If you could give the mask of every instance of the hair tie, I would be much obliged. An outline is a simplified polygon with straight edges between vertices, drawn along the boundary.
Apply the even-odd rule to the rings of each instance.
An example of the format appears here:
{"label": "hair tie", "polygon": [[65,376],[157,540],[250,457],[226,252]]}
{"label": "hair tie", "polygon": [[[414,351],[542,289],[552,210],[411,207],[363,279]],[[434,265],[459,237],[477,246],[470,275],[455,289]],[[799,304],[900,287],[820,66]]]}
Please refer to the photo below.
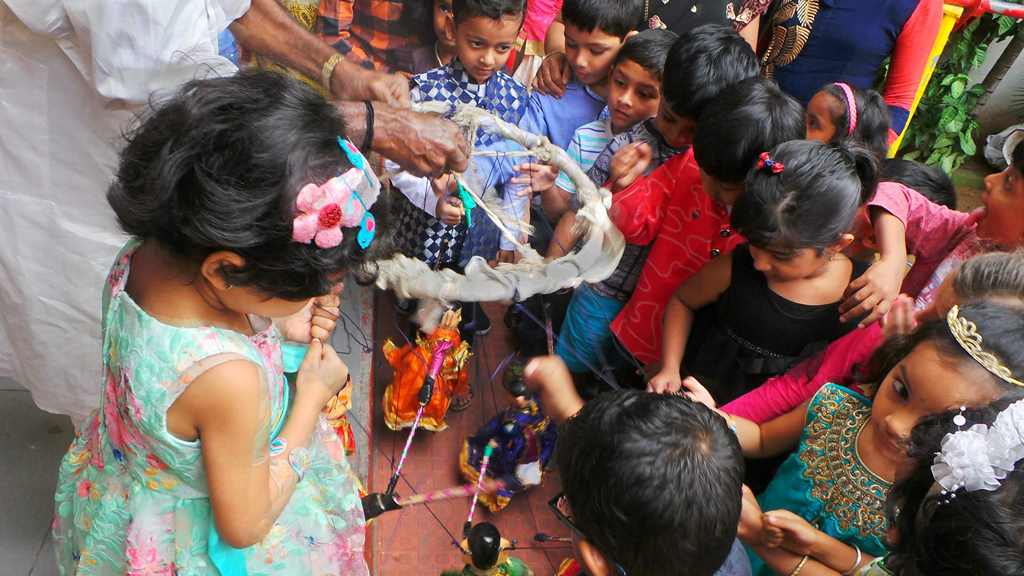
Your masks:
{"label": "hair tie", "polygon": [[759,170],[764,169],[768,169],[774,174],[779,174],[783,172],[784,168],[784,164],[771,158],[769,152],[762,152],[759,156],[757,167]]}
{"label": "hair tie", "polygon": [[834,85],[839,87],[843,92],[846,98],[848,114],[848,136],[853,136],[857,123],[857,110],[855,96],[851,87],[847,84],[843,82],[835,82]]}

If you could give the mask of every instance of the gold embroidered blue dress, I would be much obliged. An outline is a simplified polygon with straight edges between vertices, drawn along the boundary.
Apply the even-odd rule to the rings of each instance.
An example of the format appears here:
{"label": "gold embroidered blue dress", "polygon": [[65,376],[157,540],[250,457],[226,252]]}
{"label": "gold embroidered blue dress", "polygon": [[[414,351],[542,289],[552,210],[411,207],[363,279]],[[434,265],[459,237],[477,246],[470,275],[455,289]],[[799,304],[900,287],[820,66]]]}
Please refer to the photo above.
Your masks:
{"label": "gold embroidered blue dress", "polygon": [[[875,474],[861,460],[857,450],[857,439],[870,418],[871,400],[842,386],[830,383],[825,385],[811,400],[798,451],[785,461],[772,481],[758,499],[763,511],[785,509],[799,515],[823,532],[851,546],[856,545],[866,554],[879,557],[885,554],[884,538],[887,527],[884,504],[892,485]],[[755,555],[750,553],[754,575],[769,575],[773,572]]]}

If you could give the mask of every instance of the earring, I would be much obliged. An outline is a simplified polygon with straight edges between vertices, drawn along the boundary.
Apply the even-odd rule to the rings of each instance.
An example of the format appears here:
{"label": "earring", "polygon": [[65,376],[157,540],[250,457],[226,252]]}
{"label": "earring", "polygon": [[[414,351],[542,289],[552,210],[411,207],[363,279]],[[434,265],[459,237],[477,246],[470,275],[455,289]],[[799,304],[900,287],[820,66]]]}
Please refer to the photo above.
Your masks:
{"label": "earring", "polygon": [[228,283],[225,283],[225,290],[229,290],[232,288],[232,284]]}

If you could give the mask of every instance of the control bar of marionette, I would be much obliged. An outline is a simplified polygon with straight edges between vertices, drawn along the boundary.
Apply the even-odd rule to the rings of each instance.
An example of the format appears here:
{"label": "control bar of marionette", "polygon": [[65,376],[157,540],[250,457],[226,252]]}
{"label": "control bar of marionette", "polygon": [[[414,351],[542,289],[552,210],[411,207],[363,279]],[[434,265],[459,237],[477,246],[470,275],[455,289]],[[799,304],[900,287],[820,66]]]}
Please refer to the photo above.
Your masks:
{"label": "control bar of marionette", "polygon": [[396,490],[402,468],[405,462],[415,434],[419,426],[425,408],[431,401],[436,381],[444,362],[445,354],[453,345],[450,341],[442,340],[436,344],[432,354],[431,363],[418,394],[418,407],[417,412],[398,463],[393,472],[385,492],[386,495],[393,495]]}
{"label": "control bar of marionette", "polygon": [[475,488],[474,484],[466,484],[420,494],[415,494],[401,500],[397,503],[402,507],[421,504],[426,504],[446,500],[470,496],[474,494]]}
{"label": "control bar of marionette", "polygon": [[484,479],[490,459],[497,446],[497,442],[491,439],[485,447],[483,453],[480,470],[475,488],[473,493],[473,497],[467,519],[463,528],[464,536],[468,536],[469,531],[472,527],[472,520],[474,516],[475,510],[483,484]]}

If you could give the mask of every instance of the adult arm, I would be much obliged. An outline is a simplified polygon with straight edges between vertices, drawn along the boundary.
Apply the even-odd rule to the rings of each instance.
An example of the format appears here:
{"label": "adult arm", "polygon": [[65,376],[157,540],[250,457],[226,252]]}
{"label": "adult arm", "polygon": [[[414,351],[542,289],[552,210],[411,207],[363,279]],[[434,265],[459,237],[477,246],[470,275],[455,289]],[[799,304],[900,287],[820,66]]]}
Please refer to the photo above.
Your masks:
{"label": "adult arm", "polygon": [[[468,166],[468,146],[461,132],[454,123],[433,115],[410,112],[382,104],[374,104],[373,140],[370,149],[384,157],[393,161],[403,169],[418,176],[438,176],[447,171],[464,172]],[[340,102],[335,103],[345,121],[349,139],[358,146],[364,141],[366,132],[366,106],[360,102]]]}
{"label": "adult arm", "polygon": [[928,63],[930,53],[938,34],[943,12],[943,0],[921,0],[899,34],[891,56],[891,63],[883,92],[883,96],[889,109],[891,118],[890,140],[894,140],[904,131],[915,95]]}
{"label": "adult arm", "polygon": [[765,422],[788,412],[806,402],[823,386],[829,382],[847,384],[851,382],[856,368],[866,363],[883,340],[883,331],[880,322],[854,330],[833,342],[822,352],[801,362],[785,373],[770,379],[760,386],[720,408],[724,412],[756,422]]}
{"label": "adult arm", "polygon": [[[294,69],[311,78],[320,79],[324,64],[337,52],[329,45],[296,23],[276,0],[252,0],[250,9],[229,27],[239,43],[248,49],[266,56],[279,63]],[[407,107],[409,103],[408,81],[401,76],[382,74],[366,70],[343,58],[335,67],[330,82],[330,95],[343,100],[376,100],[395,106]]]}

